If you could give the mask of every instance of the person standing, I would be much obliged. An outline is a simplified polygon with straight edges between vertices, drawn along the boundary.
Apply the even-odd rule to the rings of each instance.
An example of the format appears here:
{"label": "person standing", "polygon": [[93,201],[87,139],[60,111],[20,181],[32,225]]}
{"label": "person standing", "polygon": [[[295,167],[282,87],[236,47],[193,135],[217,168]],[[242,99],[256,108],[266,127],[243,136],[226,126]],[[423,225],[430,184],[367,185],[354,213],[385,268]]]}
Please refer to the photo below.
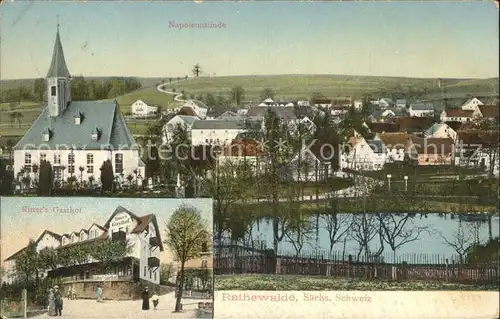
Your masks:
{"label": "person standing", "polygon": [[159,301],[159,297],[156,291],[151,298],[152,302],[153,302],[154,310],[157,310],[157,308]]}
{"label": "person standing", "polygon": [[56,314],[55,304],[55,300],[54,289],[52,288],[49,289],[48,304],[48,315],[51,316],[55,316]]}
{"label": "person standing", "polygon": [[100,285],[98,285],[96,291],[96,298],[97,302],[102,302],[103,295],[103,291]]}
{"label": "person standing", "polygon": [[63,304],[63,299],[58,287],[57,284],[54,288],[55,292],[54,293],[55,304],[56,316],[62,316]]}
{"label": "person standing", "polygon": [[148,310],[150,309],[149,298],[150,298],[149,296],[148,287],[145,287],[143,292],[142,295],[142,301],[143,299],[142,306],[142,310]]}

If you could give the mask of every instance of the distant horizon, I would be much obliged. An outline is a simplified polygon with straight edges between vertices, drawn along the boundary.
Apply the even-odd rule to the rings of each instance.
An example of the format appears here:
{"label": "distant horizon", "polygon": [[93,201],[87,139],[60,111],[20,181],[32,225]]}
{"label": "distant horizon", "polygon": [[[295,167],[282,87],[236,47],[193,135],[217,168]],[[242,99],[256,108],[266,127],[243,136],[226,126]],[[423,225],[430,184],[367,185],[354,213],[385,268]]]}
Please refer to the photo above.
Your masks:
{"label": "distant horizon", "polygon": [[[372,75],[350,74],[324,74],[291,73],[287,74],[253,74],[231,75],[203,76],[199,76],[198,78],[213,78],[236,77],[267,77],[290,76],[322,76],[329,77],[327,76],[338,77],[362,77],[385,78],[395,78],[418,79],[423,79],[421,80],[430,79],[453,80],[490,80],[499,79],[499,76],[487,77],[422,77],[404,76],[382,75]],[[87,78],[131,78],[154,79],[160,79],[177,78],[177,76],[153,76],[149,77],[132,75],[116,75],[88,76],[84,74],[72,75],[72,78],[80,77]],[[1,81],[11,81],[34,80],[39,78],[0,78]],[[190,80],[196,77],[190,76],[189,75]],[[42,79],[46,77],[38,77]],[[178,77],[182,78],[184,77],[180,76]]]}
{"label": "distant horizon", "polygon": [[101,77],[108,73],[120,77],[131,74],[141,78],[157,78],[191,76],[193,65],[200,63],[203,75],[242,76],[325,74],[353,76],[398,77],[412,78],[485,79],[498,77],[499,63],[498,10],[491,1],[461,2],[377,2],[201,2],[112,2],[108,1],[60,2],[17,1],[2,3],[0,62],[2,69],[2,79],[9,80],[38,78],[45,77],[51,58],[58,23],[66,62],[72,76]]}

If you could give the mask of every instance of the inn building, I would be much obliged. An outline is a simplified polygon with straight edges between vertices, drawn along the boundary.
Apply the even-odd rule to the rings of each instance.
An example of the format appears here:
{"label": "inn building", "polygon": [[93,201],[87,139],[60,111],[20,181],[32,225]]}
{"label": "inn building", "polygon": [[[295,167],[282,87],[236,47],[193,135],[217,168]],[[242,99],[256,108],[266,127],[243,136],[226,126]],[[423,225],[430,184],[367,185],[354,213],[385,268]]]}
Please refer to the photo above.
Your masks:
{"label": "inn building", "polygon": [[33,167],[44,161],[50,162],[52,166],[55,180],[66,180],[69,176],[74,176],[83,181],[93,180],[99,183],[100,175],[100,168],[105,160],[111,160],[115,176],[145,176],[145,165],[141,159],[138,147],[120,111],[116,101],[105,100],[97,101],[73,101],[71,94],[71,76],[66,64],[58,27],[50,66],[46,78],[46,104],[42,111],[28,131],[13,148],[13,168],[15,176],[26,175],[34,178]]}
{"label": "inn building", "polygon": [[[108,286],[109,295],[119,294],[121,298],[136,297],[140,291],[139,286],[144,285],[154,287],[160,284],[160,256],[167,253],[169,260],[173,261],[173,257],[168,252],[164,252],[164,248],[157,219],[154,214],[139,216],[119,205],[104,224],[92,223],[88,228],[76,229],[72,232],[61,234],[55,231],[45,230],[35,241],[37,251],[47,248],[54,249],[58,255],[69,249],[86,246],[90,246],[108,241],[117,241],[126,243],[128,250],[125,256],[117,258],[106,265],[101,261],[97,260],[86,254],[68,264],[57,264],[55,268],[45,270],[43,275],[61,282],[63,287],[71,287],[76,290],[79,296],[92,297],[98,284]],[[16,260],[29,248],[26,246],[3,261],[6,269],[14,269]],[[16,278],[10,277],[5,282],[13,282]]]}

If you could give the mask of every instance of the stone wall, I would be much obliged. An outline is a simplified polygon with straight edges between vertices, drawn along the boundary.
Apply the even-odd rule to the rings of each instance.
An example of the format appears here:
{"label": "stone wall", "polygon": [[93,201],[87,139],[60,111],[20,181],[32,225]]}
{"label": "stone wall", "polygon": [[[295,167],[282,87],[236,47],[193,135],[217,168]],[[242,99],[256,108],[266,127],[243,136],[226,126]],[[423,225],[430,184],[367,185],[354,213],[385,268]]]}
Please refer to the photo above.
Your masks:
{"label": "stone wall", "polygon": [[157,285],[144,281],[137,282],[125,281],[112,281],[86,280],[84,281],[70,281],[59,284],[60,288],[63,293],[63,297],[67,299],[67,293],[69,288],[73,288],[76,292],[77,299],[95,299],[97,286],[100,284],[103,290],[103,295],[105,300],[136,300],[141,298],[141,293],[146,285],[151,292],[156,290],[161,294],[172,292],[174,288]]}

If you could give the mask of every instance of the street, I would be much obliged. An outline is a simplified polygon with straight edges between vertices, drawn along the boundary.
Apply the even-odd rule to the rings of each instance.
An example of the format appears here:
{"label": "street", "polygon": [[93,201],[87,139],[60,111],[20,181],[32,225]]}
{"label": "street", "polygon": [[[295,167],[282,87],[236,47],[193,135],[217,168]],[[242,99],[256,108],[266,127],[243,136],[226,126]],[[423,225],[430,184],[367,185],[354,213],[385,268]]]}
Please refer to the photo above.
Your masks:
{"label": "street", "polygon": [[[122,319],[157,318],[196,318],[196,310],[198,307],[198,302],[207,302],[213,300],[199,299],[183,299],[183,313],[173,313],[175,305],[175,300],[174,293],[170,293],[165,295],[160,296],[159,304],[157,311],[153,310],[152,301],[150,304],[150,311],[142,311],[142,300],[110,301],[105,301],[102,303],[98,303],[94,300],[70,300],[64,299],[64,307],[61,318],[75,318],[79,319],[94,318],[118,318]],[[45,314],[34,317],[32,318],[53,318]]]}

